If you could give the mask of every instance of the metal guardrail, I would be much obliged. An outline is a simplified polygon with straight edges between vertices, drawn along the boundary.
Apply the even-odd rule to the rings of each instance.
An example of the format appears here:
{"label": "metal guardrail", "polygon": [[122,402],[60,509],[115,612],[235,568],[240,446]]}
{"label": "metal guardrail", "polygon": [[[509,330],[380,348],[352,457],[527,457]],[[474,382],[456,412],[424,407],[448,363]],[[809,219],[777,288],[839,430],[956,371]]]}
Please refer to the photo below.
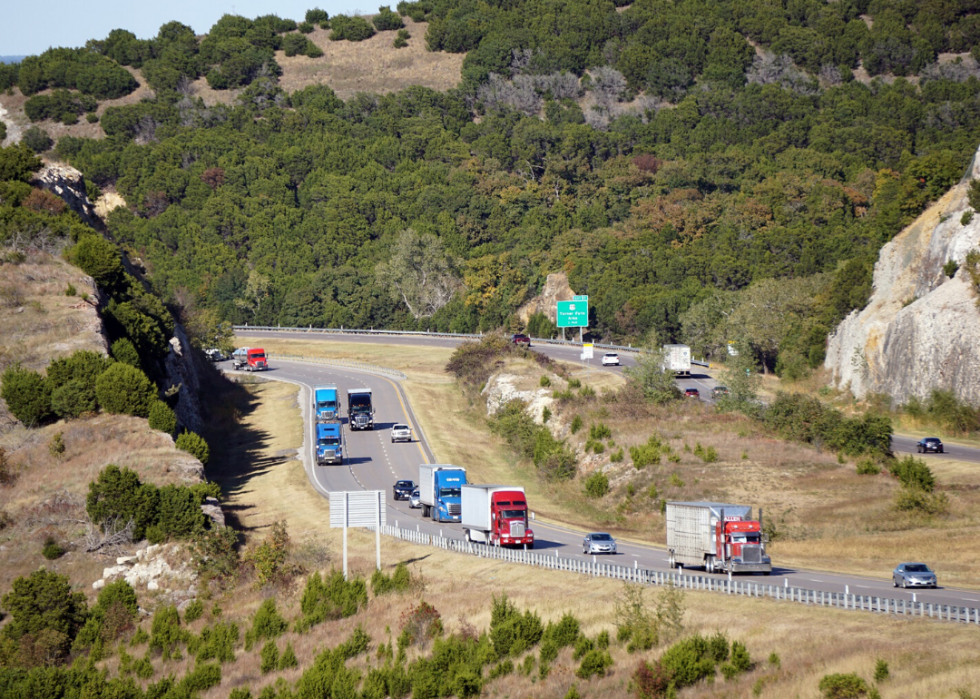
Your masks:
{"label": "metal guardrail", "polygon": [[873,596],[821,591],[811,589],[758,583],[747,580],[737,580],[629,567],[574,558],[564,558],[531,550],[507,549],[433,535],[418,531],[388,525],[381,527],[381,534],[413,543],[459,553],[511,563],[647,585],[672,585],[684,589],[760,598],[833,608],[914,617],[926,617],[944,621],[980,625],[980,609]]}
{"label": "metal guardrail", "polygon": [[374,365],[354,360],[319,357],[311,357],[270,352],[266,354],[271,360],[292,361],[354,369],[388,376],[401,380],[407,379],[407,375],[402,372],[391,368]]}
{"label": "metal guardrail", "polygon": [[[235,331],[252,332],[282,332],[302,334],[335,334],[391,336],[411,336],[468,339],[481,339],[484,334],[451,333],[424,331],[407,331],[376,329],[329,328],[265,326],[236,325],[232,327]],[[576,341],[547,338],[537,338],[531,337],[532,343],[577,347],[581,347],[582,343]],[[592,343],[595,348],[606,350],[635,353],[641,353],[643,348],[600,343]],[[692,364],[704,367],[711,365],[707,362],[692,359]]]}

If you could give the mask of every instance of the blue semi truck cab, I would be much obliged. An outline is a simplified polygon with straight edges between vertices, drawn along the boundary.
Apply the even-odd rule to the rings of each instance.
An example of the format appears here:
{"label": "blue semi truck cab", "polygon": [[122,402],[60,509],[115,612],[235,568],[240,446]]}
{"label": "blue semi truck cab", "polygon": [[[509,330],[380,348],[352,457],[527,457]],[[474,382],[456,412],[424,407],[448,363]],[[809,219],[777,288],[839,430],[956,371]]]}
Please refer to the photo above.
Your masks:
{"label": "blue semi truck cab", "polygon": [[461,489],[467,482],[465,469],[459,466],[422,464],[419,468],[419,498],[424,517],[430,517],[439,522],[461,522]]}
{"label": "blue semi truck cab", "polygon": [[329,464],[343,464],[343,436],[341,423],[317,424],[316,461],[318,465]]}
{"label": "blue semi truck cab", "polygon": [[339,422],[340,418],[340,406],[337,386],[332,384],[320,385],[314,387],[314,407],[316,422],[321,423]]}

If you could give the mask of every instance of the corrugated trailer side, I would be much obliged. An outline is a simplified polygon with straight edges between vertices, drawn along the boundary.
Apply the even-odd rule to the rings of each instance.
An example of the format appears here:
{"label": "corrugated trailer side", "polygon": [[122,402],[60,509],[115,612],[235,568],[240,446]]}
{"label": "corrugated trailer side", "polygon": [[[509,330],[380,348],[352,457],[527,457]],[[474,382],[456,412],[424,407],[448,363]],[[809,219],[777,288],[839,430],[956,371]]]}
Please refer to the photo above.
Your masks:
{"label": "corrugated trailer side", "polygon": [[679,564],[698,566],[703,565],[705,554],[712,552],[711,519],[710,506],[683,503],[667,503],[667,547],[674,551],[674,558]]}

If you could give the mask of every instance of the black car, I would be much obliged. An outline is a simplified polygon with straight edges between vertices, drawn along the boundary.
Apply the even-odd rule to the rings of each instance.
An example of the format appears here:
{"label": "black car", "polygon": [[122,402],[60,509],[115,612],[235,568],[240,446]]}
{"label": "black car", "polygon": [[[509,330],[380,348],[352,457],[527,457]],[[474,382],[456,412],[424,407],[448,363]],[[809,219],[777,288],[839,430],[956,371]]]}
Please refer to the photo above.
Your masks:
{"label": "black car", "polygon": [[398,480],[393,487],[393,496],[394,500],[409,500],[413,491],[417,487],[413,480]]}
{"label": "black car", "polygon": [[513,334],[512,337],[512,342],[517,345],[527,347],[531,346],[530,338],[525,334]]}
{"label": "black car", "polygon": [[932,437],[921,439],[917,444],[917,453],[924,453],[932,452],[936,453],[944,453],[944,447],[941,441],[938,438]]}

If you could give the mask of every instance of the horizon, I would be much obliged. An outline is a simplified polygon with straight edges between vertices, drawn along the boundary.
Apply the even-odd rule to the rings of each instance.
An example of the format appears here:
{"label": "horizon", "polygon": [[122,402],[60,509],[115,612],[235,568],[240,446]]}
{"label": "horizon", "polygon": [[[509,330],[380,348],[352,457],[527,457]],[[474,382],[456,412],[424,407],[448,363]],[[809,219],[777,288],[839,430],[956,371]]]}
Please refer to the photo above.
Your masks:
{"label": "horizon", "polygon": [[0,42],[5,58],[21,58],[38,54],[55,47],[78,48],[93,39],[104,39],[114,28],[131,31],[140,39],[155,38],[160,26],[171,21],[177,21],[192,27],[197,35],[205,34],[224,14],[233,14],[251,18],[271,14],[301,22],[308,9],[319,7],[333,16],[337,14],[375,14],[378,8],[353,0],[286,0],[282,2],[267,0],[239,0],[210,4],[178,0],[165,6],[139,6],[117,0],[99,0],[85,7],[93,8],[80,16],[75,5],[61,0],[49,4],[25,7],[14,21],[0,24]]}

